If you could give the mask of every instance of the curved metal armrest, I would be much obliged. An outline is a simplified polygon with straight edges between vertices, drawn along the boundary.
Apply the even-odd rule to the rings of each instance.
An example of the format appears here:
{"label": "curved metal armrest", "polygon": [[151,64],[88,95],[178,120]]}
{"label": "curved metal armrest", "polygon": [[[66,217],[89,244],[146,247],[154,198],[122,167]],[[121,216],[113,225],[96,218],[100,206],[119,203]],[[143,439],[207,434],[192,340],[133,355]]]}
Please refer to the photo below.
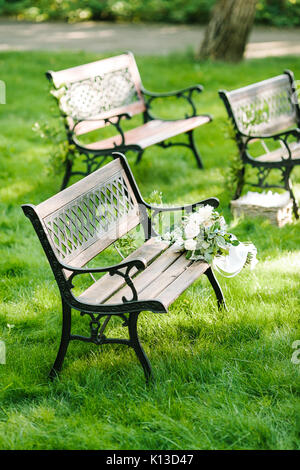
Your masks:
{"label": "curved metal armrest", "polygon": [[203,86],[198,84],[197,85],[193,85],[179,90],[168,92],[159,92],[161,93],[153,92],[147,90],[143,87],[141,87],[141,92],[145,95],[154,98],[161,98],[166,97],[179,96],[183,94],[184,93],[196,91],[200,93],[201,92],[203,91]]}
{"label": "curved metal armrest", "polygon": [[190,212],[194,210],[197,206],[204,205],[210,205],[214,207],[214,208],[218,207],[220,201],[216,198],[210,198],[191,204],[183,206],[170,207],[166,207],[152,206],[152,205],[145,202],[144,203],[147,208],[153,211],[154,211],[154,215],[155,215],[160,212],[186,211]]}
{"label": "curved metal armrest", "polygon": [[265,139],[272,139],[276,141],[281,141],[285,148],[287,152],[288,156],[287,158],[282,157],[282,161],[292,160],[292,152],[288,141],[287,141],[290,136],[296,137],[299,142],[300,138],[300,129],[296,128],[298,129],[293,129],[279,133],[274,134],[270,135],[260,136],[248,136],[244,144],[244,149],[247,153],[248,158],[252,159],[250,160],[254,160],[256,159],[249,154],[249,150],[247,150],[246,151],[247,145],[252,141],[250,140]]}
{"label": "curved metal armrest", "polygon": [[105,124],[110,124],[114,126],[117,130],[121,136],[122,142],[122,146],[125,142],[125,139],[123,130],[122,130],[120,121],[124,118],[128,119],[128,120],[132,118],[132,114],[130,113],[122,113],[111,117],[102,119],[100,118],[84,119],[76,121],[73,127],[70,132],[71,132],[71,137],[74,143],[79,146],[81,147],[85,146],[77,139],[76,134],[76,128],[80,123],[85,122],[91,122],[104,121]]}
{"label": "curved metal armrest", "polygon": [[[73,128],[71,130],[72,133],[74,133],[77,126],[83,122],[93,122],[102,121],[107,122],[114,125],[119,124],[122,118],[131,119],[133,114],[129,113],[122,113],[108,118],[96,118],[98,117],[93,118],[89,118],[77,120],[73,117],[69,116],[74,122]],[[116,120],[116,122],[113,121],[114,117]]]}
{"label": "curved metal armrest", "polygon": [[195,85],[179,90],[175,91],[158,93],[151,92],[147,90],[142,87],[141,90],[142,94],[146,96],[146,105],[148,118],[155,119],[155,117],[148,111],[150,110],[152,101],[157,98],[165,98],[172,97],[183,98],[187,101],[191,108],[191,112],[190,115],[186,114],[185,118],[193,117],[197,116],[196,106],[192,98],[192,95],[195,91],[199,93],[203,91],[203,87],[200,85]]}
{"label": "curved metal armrest", "polygon": [[145,269],[147,265],[146,261],[142,258],[138,258],[133,260],[123,262],[118,264],[105,267],[93,268],[79,268],[68,265],[60,262],[60,267],[73,273],[71,275],[69,278],[70,283],[74,277],[81,274],[89,274],[102,273],[109,272],[110,275],[114,275],[119,270],[127,267],[128,271],[135,267],[139,270]]}

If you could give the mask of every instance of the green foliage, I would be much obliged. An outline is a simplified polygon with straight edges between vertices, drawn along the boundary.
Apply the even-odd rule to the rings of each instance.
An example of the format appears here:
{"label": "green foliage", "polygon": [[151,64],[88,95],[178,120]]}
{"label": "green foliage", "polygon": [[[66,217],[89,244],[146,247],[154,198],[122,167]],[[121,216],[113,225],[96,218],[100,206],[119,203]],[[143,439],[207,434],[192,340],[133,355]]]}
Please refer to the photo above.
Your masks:
{"label": "green foliage", "polygon": [[77,157],[79,157],[79,153],[74,145],[69,143],[66,137],[66,132],[64,126],[64,118],[60,116],[56,116],[49,121],[40,123],[36,122],[31,129],[38,134],[40,138],[45,140],[49,145],[49,158],[47,168],[47,174],[59,174],[64,170],[67,159],[74,162]]}
{"label": "green foliage", "polygon": [[300,26],[300,0],[280,0],[276,1],[270,0],[259,0],[257,4],[256,22],[275,26],[279,27],[292,26]]}
{"label": "green foliage", "polygon": [[[0,0],[0,15],[15,16],[20,19],[39,21],[49,20],[82,21],[91,19],[109,21],[132,21],[183,23],[193,23],[206,24],[209,18],[210,11],[216,0],[100,0],[17,0]],[[278,1],[258,0],[256,22],[278,26],[300,26],[300,0],[282,0]]]}
{"label": "green foliage", "polygon": [[125,258],[137,248],[136,238],[134,234],[134,233],[129,232],[121,238],[119,238],[115,243],[114,241],[114,245],[121,255]]}
{"label": "green foliage", "polygon": [[[155,376],[155,383],[146,389],[142,370],[132,350],[120,345],[96,345],[71,342],[60,378],[51,383],[46,378],[58,350],[61,327],[61,308],[59,294],[49,266],[33,228],[20,209],[22,203],[38,204],[59,191],[62,175],[44,175],[51,145],[31,130],[35,122],[43,123],[52,116],[50,109],[52,101],[44,75],[45,69],[59,70],[102,58],[98,55],[81,52],[0,52],[0,75],[7,85],[7,105],[1,105],[0,171],[0,339],[6,343],[7,365],[0,365],[0,449],[299,449],[299,366],[291,362],[293,340],[300,340],[299,305],[299,289],[300,225],[298,221],[279,229],[263,219],[232,219],[228,207],[233,190],[225,188],[221,169],[227,167],[229,157],[236,147],[220,130],[220,123],[225,120],[226,110],[217,95],[217,89],[234,89],[277,74],[286,69],[294,70],[296,78],[300,79],[300,58],[294,57],[248,60],[234,66],[223,63],[196,62],[185,54],[165,57],[136,57],[146,89],[163,91],[202,82],[206,90],[199,96],[199,112],[213,114],[213,122],[196,130],[195,137],[203,158],[205,169],[199,170],[189,149],[178,147],[163,149],[154,146],[146,151],[140,164],[134,165],[136,155],[128,154],[129,164],[146,201],[154,189],[164,194],[164,202],[174,205],[188,204],[214,195],[220,199],[220,210],[239,240],[252,240],[257,247],[259,262],[254,271],[245,270],[234,279],[219,278],[229,308],[228,312],[217,312],[215,296],[203,275],[171,307],[168,314],[141,313],[138,326],[142,343],[151,361]],[[89,331],[89,318],[73,311],[72,333],[86,335]],[[125,338],[126,330],[119,319],[111,319],[108,336]],[[97,262],[100,266],[119,260],[110,246]],[[296,196],[300,199],[300,166],[293,173]],[[173,114],[185,112],[179,100]]]}

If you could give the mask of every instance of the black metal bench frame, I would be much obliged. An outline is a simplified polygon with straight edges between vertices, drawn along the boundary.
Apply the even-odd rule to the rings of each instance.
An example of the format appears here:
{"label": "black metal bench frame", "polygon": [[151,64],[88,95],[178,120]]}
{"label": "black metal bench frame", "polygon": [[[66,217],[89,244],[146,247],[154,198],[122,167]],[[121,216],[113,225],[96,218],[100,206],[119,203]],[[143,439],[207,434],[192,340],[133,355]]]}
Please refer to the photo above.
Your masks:
{"label": "black metal bench frame", "polygon": [[[129,202],[134,201],[128,215],[131,221],[127,228],[122,228],[127,216],[123,209],[123,216],[116,215],[116,223],[120,227],[117,232],[121,237],[130,229],[141,224],[144,230],[145,242],[142,249],[157,236],[154,224],[156,215],[168,211],[192,211],[201,204],[209,204],[217,208],[219,202],[215,197],[187,206],[166,208],[151,206],[143,200],[124,155],[116,153],[112,162],[37,206],[26,204],[22,206],[25,215],[30,219],[47,257],[57,283],[61,295],[63,320],[61,341],[58,353],[49,377],[54,378],[62,368],[63,361],[70,341],[79,340],[99,345],[113,343],[123,344],[133,348],[143,368],[147,382],[151,375],[151,366],[138,338],[137,323],[139,314],[143,311],[151,311],[155,313],[167,313],[169,304],[203,273],[207,276],[215,292],[219,308],[226,308],[223,294],[210,266],[203,262],[189,262],[183,253],[180,261],[183,265],[182,271],[185,281],[185,288],[181,285],[179,291],[175,291],[173,284],[163,293],[170,297],[167,303],[163,301],[163,297],[140,299],[137,290],[135,273],[145,269],[147,263],[144,258],[129,259],[112,266],[96,268],[84,267],[87,263],[117,239],[106,240],[108,231],[97,232],[95,228],[98,223],[94,206],[89,210],[89,201],[94,200],[97,189],[97,181],[102,181],[104,195],[114,182],[106,186],[104,174],[111,177],[112,169],[124,186],[120,189],[123,195],[123,201],[118,201],[115,206],[118,210]],[[110,273],[106,280],[106,289],[112,281],[121,280],[128,292],[121,297],[123,286],[121,291],[119,302],[106,304],[96,301],[90,302],[72,293],[74,277],[88,273],[92,276],[97,273]],[[71,334],[71,312],[72,308],[89,317],[90,336]],[[108,338],[104,332],[112,315],[121,318],[124,326],[128,328],[129,339],[115,338]],[[81,234],[85,234],[85,245],[77,244]],[[85,210],[85,217],[80,216],[82,224],[76,214]],[[170,247],[163,252],[165,257],[169,256]],[[195,270],[192,278],[189,273],[189,268]],[[110,216],[105,208],[104,218]],[[151,263],[148,268],[151,277]],[[160,274],[157,282],[161,283]],[[177,263],[172,263],[170,269]],[[133,297],[128,299],[128,293]],[[84,189],[88,187],[90,192]]]}
{"label": "black metal bench frame", "polygon": [[[219,94],[225,105],[229,117],[234,127],[236,140],[243,166],[240,172],[236,189],[233,199],[239,199],[245,184],[255,187],[264,188],[281,188],[288,191],[293,202],[293,210],[296,218],[299,218],[299,208],[292,187],[290,176],[294,167],[300,164],[300,156],[299,147],[297,147],[297,155],[294,155],[293,147],[288,140],[291,136],[296,139],[297,144],[300,143],[300,110],[297,95],[297,90],[293,72],[286,70],[283,74],[261,82],[229,92],[220,89]],[[256,158],[251,155],[251,144],[259,140],[264,145],[266,152],[262,157]],[[272,169],[280,170],[282,183],[274,184],[266,181]],[[246,164],[257,170],[257,182],[245,180],[245,176]],[[276,152],[269,151],[266,141],[278,141],[283,149],[273,157]],[[248,122],[247,112],[250,117]]]}

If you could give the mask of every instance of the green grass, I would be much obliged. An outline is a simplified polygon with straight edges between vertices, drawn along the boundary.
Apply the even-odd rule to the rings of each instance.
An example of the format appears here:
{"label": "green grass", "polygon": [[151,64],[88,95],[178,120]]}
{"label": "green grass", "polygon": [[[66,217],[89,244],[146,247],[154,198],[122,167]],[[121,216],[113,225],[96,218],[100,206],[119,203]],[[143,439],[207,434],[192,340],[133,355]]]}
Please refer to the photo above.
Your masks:
{"label": "green grass", "polygon": [[[293,341],[300,339],[299,314],[299,221],[280,229],[261,219],[232,220],[228,208],[231,193],[225,189],[224,172],[234,148],[232,142],[224,137],[224,106],[216,94],[219,88],[234,88],[278,74],[287,67],[295,71],[296,78],[300,78],[300,58],[278,58],[246,61],[239,65],[196,63],[188,56],[137,58],[145,87],[157,91],[174,89],[201,82],[206,88],[199,100],[201,111],[212,113],[214,122],[197,130],[197,140],[203,156],[205,171],[197,171],[193,157],[187,149],[176,148],[165,150],[154,147],[148,150],[139,166],[131,166],[145,199],[155,189],[162,191],[166,203],[185,203],[216,195],[221,201],[220,207],[235,234],[242,240],[252,240],[257,246],[259,263],[254,271],[244,270],[237,278],[220,280],[229,308],[227,313],[217,311],[214,296],[207,282],[201,279],[188,289],[172,306],[166,316],[145,312],[140,317],[140,336],[154,368],[155,383],[146,389],[141,368],[131,350],[121,346],[106,346],[102,348],[74,342],[70,345],[60,378],[51,384],[46,378],[57,352],[61,323],[59,294],[52,275],[35,233],[20,209],[22,203],[39,203],[58,191],[62,176],[47,173],[50,146],[31,131],[33,123],[50,120],[52,103],[43,73],[48,69],[56,70],[96,59],[95,55],[83,53],[0,53],[0,77],[7,84],[7,104],[1,107],[0,212],[0,337],[7,346],[7,365],[0,365],[0,449],[299,449],[300,408],[299,399],[299,366],[291,362]],[[74,311],[74,332],[88,330],[88,320]],[[293,174],[296,192],[300,198],[300,167]],[[171,104],[171,113],[183,113],[183,108]],[[122,332],[118,322],[114,322],[113,333]],[[110,250],[102,262],[108,262],[112,255]],[[135,156],[129,155],[129,161],[133,164]]]}

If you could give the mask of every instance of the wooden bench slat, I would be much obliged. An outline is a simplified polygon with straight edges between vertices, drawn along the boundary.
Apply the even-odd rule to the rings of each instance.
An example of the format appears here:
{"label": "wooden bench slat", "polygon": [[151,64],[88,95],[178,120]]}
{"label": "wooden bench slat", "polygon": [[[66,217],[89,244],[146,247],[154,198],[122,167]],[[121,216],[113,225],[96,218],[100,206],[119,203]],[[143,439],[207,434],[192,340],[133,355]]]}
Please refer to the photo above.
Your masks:
{"label": "wooden bench slat", "polygon": [[108,163],[108,164],[89,175],[85,178],[75,183],[69,187],[36,206],[36,210],[41,218],[43,219],[72,201],[81,196],[89,190],[105,182],[115,174],[123,170],[119,160],[117,159]]}
{"label": "wooden bench slat", "polygon": [[[152,120],[143,125],[128,131],[124,133],[125,141],[125,145],[138,145],[143,149],[167,139],[174,137],[179,134],[186,132],[206,123],[211,120],[209,116],[197,116],[194,117],[172,121]],[[110,137],[110,138],[85,145],[86,148],[95,150],[98,149],[104,149],[113,148],[114,144],[121,145],[121,135]]]}
{"label": "wooden bench slat", "polygon": [[174,263],[171,264],[168,269],[161,273],[161,275],[142,290],[139,296],[139,300],[151,299],[155,298],[171,284],[174,280],[177,277],[185,271],[191,262],[191,261],[187,259],[185,253],[181,253]]}
{"label": "wooden bench slat", "polygon": [[[109,274],[105,274],[81,294],[78,298],[82,301],[96,303],[103,303],[126,283],[123,278],[117,275],[111,276]],[[122,261],[129,261],[134,259],[141,258],[145,260],[147,264],[152,263],[154,259],[170,246],[165,242],[157,242],[151,238]],[[131,275],[133,275],[137,272],[136,268],[132,268]]]}
{"label": "wooden bench slat", "polygon": [[[174,301],[195,281],[208,269],[209,265],[204,262],[196,261],[191,265],[180,275],[163,291],[157,296],[157,300],[161,302],[165,306],[166,310],[170,304]],[[143,299],[143,293],[142,296]]]}

